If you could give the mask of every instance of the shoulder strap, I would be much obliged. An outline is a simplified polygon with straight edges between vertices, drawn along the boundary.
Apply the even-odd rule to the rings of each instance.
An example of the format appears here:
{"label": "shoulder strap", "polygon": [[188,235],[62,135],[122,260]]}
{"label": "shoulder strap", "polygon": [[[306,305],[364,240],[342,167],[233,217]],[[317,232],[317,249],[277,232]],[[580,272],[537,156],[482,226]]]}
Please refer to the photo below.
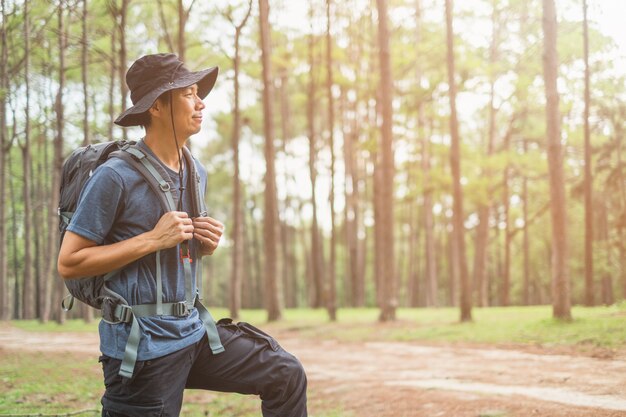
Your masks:
{"label": "shoulder strap", "polygon": [[176,208],[170,185],[165,179],[167,175],[159,164],[153,162],[151,157],[147,155],[136,146],[126,146],[120,150],[112,153],[110,157],[117,157],[124,160],[140,172],[150,186],[158,197],[165,212],[174,211]]}
{"label": "shoulder strap", "polygon": [[193,212],[189,214],[191,218],[206,216],[207,212],[205,203],[203,193],[200,189],[200,177],[197,168],[195,164],[195,160],[188,148],[182,147],[183,153],[187,167],[189,167],[188,180],[188,188],[190,192],[192,203],[192,208]]}

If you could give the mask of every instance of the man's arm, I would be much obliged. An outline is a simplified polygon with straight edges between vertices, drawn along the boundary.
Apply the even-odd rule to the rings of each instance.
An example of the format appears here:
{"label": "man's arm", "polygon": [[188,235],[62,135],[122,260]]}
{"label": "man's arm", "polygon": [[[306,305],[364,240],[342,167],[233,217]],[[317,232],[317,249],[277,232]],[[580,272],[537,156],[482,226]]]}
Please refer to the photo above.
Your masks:
{"label": "man's arm", "polygon": [[199,217],[193,219],[193,236],[200,244],[200,256],[208,255],[212,255],[219,243],[219,241],[224,231],[224,225],[220,222],[210,217]]}
{"label": "man's arm", "polygon": [[192,238],[194,229],[192,221],[185,212],[168,212],[161,217],[154,229],[129,239],[107,245],[98,245],[94,242],[70,231],[66,232],[59,252],[58,265],[59,274],[65,279],[71,279],[104,274],[120,268],[150,253],[169,248],[174,246],[181,242]]}

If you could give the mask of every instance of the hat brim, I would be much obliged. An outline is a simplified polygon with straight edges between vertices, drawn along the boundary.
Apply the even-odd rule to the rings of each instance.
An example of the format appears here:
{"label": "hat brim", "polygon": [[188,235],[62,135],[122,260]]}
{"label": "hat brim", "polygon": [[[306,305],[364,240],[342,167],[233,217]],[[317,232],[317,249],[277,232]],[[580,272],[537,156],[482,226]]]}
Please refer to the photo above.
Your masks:
{"label": "hat brim", "polygon": [[190,72],[181,76],[173,81],[162,85],[144,96],[136,103],[121,114],[113,123],[125,127],[136,126],[140,125],[143,120],[143,114],[150,109],[159,96],[168,91],[188,87],[194,84],[198,84],[198,96],[203,100],[213,88],[215,84],[219,70],[217,66],[205,70],[194,72]]}

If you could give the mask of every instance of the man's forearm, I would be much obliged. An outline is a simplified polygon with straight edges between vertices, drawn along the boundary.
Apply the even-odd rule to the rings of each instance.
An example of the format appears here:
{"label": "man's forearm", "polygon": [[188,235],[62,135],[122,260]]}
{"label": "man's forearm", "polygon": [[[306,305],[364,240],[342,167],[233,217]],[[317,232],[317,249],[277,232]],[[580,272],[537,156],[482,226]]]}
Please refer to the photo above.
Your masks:
{"label": "man's forearm", "polygon": [[59,256],[58,269],[61,276],[66,279],[71,279],[104,274],[119,269],[140,258],[159,249],[157,242],[153,239],[149,233],[145,233],[126,240],[107,245],[96,245],[85,247],[83,238],[69,231],[64,240]]}

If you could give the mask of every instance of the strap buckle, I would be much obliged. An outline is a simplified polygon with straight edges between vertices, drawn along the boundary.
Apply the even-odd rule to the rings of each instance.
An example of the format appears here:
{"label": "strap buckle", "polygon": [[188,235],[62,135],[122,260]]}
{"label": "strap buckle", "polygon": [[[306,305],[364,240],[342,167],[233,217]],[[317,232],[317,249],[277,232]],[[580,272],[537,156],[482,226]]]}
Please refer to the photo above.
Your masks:
{"label": "strap buckle", "polygon": [[174,316],[181,317],[188,316],[191,312],[186,302],[184,301],[180,301],[182,302],[175,303],[172,310]]}
{"label": "strap buckle", "polygon": [[101,310],[103,319],[106,323],[111,324],[130,323],[133,318],[133,312],[131,306],[119,303],[118,300],[115,300],[109,297],[105,297],[103,301]]}

